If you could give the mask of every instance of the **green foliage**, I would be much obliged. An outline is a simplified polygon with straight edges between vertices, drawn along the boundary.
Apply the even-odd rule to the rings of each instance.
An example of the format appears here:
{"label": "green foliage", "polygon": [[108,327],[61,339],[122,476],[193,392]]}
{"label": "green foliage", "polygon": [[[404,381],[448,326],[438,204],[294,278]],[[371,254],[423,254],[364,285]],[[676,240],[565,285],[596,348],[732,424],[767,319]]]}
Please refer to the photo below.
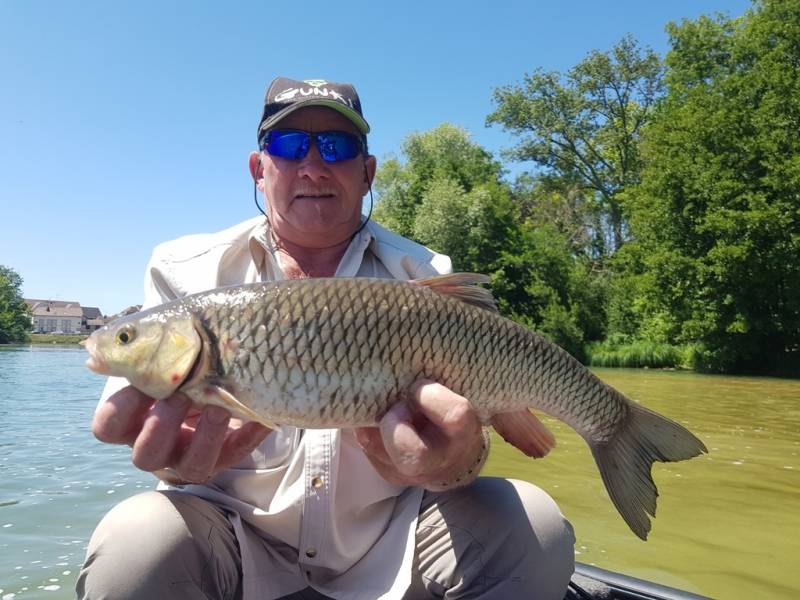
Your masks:
{"label": "green foliage", "polygon": [[[610,52],[594,51],[565,75],[538,70],[526,76],[522,85],[502,87],[495,91],[494,98],[497,108],[487,119],[488,124],[497,123],[522,138],[510,155],[515,160],[531,160],[548,173],[581,190],[583,199],[606,217],[610,228],[610,247],[612,251],[622,246],[625,235],[625,223],[619,195],[626,187],[638,181],[641,163],[638,147],[640,137],[661,89],[662,66],[659,57],[651,50],[641,51],[633,37],[624,37]],[[599,232],[598,243],[606,244],[605,233]]]}
{"label": "green foliage", "polygon": [[679,343],[696,342],[693,363],[707,370],[732,372],[770,370],[800,348],[800,100],[800,3],[796,0],[766,0],[739,20],[703,17],[668,27],[673,47],[666,60],[668,92],[649,128],[643,146],[644,167],[641,185],[628,191],[627,200],[640,263],[630,277],[637,280],[638,326]]}
{"label": "green foliage", "polygon": [[516,226],[516,212],[507,189],[494,181],[474,186],[468,193],[453,179],[434,179],[427,187],[415,214],[412,236],[421,242],[451,256],[457,269],[484,272],[490,272]]}
{"label": "green foliage", "polygon": [[487,118],[519,136],[510,158],[535,162],[538,171],[520,176],[511,186],[503,180],[503,168],[462,129],[447,124],[405,140],[402,159],[391,158],[382,165],[375,184],[380,196],[375,216],[390,228],[451,256],[456,269],[489,273],[501,313],[539,331],[582,359],[585,348],[593,364],[662,367],[686,366],[709,371],[800,373],[800,72],[800,0],[756,0],[753,9],[738,19],[715,16],[668,25],[672,48],[663,63],[628,37],[608,52],[594,52],[564,75],[536,71],[520,84],[495,91],[496,110]]}
{"label": "green foliage", "polygon": [[19,274],[11,268],[0,265],[0,343],[25,342],[27,338],[28,332],[32,327],[30,312],[21,295],[21,288],[23,281]]}
{"label": "green foliage", "polygon": [[586,282],[586,270],[579,265],[565,236],[550,224],[525,219],[510,187],[500,180],[501,168],[488,153],[472,142],[465,131],[446,124],[425,133],[412,135],[403,145],[407,160],[403,163],[393,157],[378,172],[381,193],[375,216],[383,224],[451,257],[456,270],[485,273],[492,278],[492,289],[502,313],[537,330],[581,358],[587,321],[598,328],[596,312],[582,310],[577,298],[584,297],[600,304],[592,295],[597,288]]}
{"label": "green foliage", "polygon": [[418,208],[433,182],[450,182],[468,194],[475,186],[499,181],[502,174],[501,165],[492,159],[491,154],[470,140],[468,133],[463,129],[446,123],[428,132],[410,135],[403,143],[402,150],[406,160],[404,165],[396,158],[391,158],[382,163],[376,176],[375,189],[380,201],[374,212],[376,219],[397,233],[414,238],[414,224]]}
{"label": "green foliage", "polygon": [[522,217],[536,224],[545,224],[554,228],[568,241],[573,254],[595,260],[602,259],[606,247],[604,217],[599,205],[591,192],[584,189],[579,182],[563,176],[547,175],[533,176],[527,173],[517,177],[512,187],[512,194],[515,202],[518,206]]}
{"label": "green foliage", "polygon": [[579,359],[583,359],[584,330],[577,298],[583,290],[580,284],[581,270],[570,252],[567,241],[551,227],[534,225],[528,221],[520,223],[513,242],[505,247],[492,271],[492,289],[497,299],[501,313],[537,331],[567,350]]}
{"label": "green foliage", "polygon": [[627,341],[624,336],[613,337],[601,343],[594,343],[587,346],[588,363],[592,366],[605,367],[640,368],[677,368],[689,365],[691,348],[675,346],[670,344],[645,341]]}
{"label": "green foliage", "polygon": [[81,334],[43,334],[31,333],[28,340],[33,344],[57,344],[61,345],[72,344],[77,344],[86,339],[89,336]]}

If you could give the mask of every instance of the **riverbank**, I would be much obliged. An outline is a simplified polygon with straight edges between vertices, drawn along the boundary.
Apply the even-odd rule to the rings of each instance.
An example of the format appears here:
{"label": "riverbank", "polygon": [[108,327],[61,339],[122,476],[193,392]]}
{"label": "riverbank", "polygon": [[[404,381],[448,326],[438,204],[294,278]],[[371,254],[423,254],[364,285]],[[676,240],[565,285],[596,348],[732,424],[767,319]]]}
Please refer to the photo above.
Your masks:
{"label": "riverbank", "polygon": [[87,338],[88,336],[84,334],[30,334],[30,344],[77,344]]}

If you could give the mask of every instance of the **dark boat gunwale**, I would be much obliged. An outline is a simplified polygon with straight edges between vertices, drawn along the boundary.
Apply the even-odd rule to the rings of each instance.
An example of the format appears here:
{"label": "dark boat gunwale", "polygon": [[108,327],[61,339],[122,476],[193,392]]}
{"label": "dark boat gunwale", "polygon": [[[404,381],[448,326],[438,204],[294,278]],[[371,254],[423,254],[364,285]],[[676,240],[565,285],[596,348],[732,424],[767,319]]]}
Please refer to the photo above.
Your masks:
{"label": "dark boat gunwale", "polygon": [[712,600],[707,597],[615,572],[582,563],[575,563],[575,575],[570,584],[564,600]]}

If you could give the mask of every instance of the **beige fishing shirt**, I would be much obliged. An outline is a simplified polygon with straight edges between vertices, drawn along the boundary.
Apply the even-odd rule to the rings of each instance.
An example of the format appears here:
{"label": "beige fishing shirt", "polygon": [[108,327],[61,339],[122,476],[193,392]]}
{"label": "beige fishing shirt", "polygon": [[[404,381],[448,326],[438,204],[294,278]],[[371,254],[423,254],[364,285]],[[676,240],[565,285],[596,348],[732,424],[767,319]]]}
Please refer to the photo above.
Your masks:
{"label": "beige fishing shirt", "polygon": [[[392,486],[376,472],[357,445],[352,430],[302,430],[286,427],[270,434],[246,460],[214,477],[207,485],[186,485],[179,489],[210,500],[230,510],[230,517],[241,549],[244,600],[278,598],[310,586],[327,595],[342,600],[370,600],[401,597],[410,584],[416,525],[423,489]],[[157,246],[145,274],[145,309],[188,294],[228,285],[285,279],[277,254],[268,236],[264,217],[258,217],[217,233],[187,236]],[[352,240],[337,269],[336,276],[409,279],[451,272],[450,259],[392,233],[371,221]],[[128,383],[124,379],[110,378],[101,400]]]}

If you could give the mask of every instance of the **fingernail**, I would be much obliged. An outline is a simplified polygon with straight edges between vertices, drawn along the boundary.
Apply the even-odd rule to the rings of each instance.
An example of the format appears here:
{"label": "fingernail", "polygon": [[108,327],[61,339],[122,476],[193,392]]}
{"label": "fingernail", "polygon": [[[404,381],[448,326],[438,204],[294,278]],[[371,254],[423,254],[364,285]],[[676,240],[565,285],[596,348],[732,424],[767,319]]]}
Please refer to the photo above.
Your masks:
{"label": "fingernail", "polygon": [[204,417],[210,424],[217,425],[225,423],[230,417],[230,413],[221,407],[211,405],[207,407],[204,412]]}

